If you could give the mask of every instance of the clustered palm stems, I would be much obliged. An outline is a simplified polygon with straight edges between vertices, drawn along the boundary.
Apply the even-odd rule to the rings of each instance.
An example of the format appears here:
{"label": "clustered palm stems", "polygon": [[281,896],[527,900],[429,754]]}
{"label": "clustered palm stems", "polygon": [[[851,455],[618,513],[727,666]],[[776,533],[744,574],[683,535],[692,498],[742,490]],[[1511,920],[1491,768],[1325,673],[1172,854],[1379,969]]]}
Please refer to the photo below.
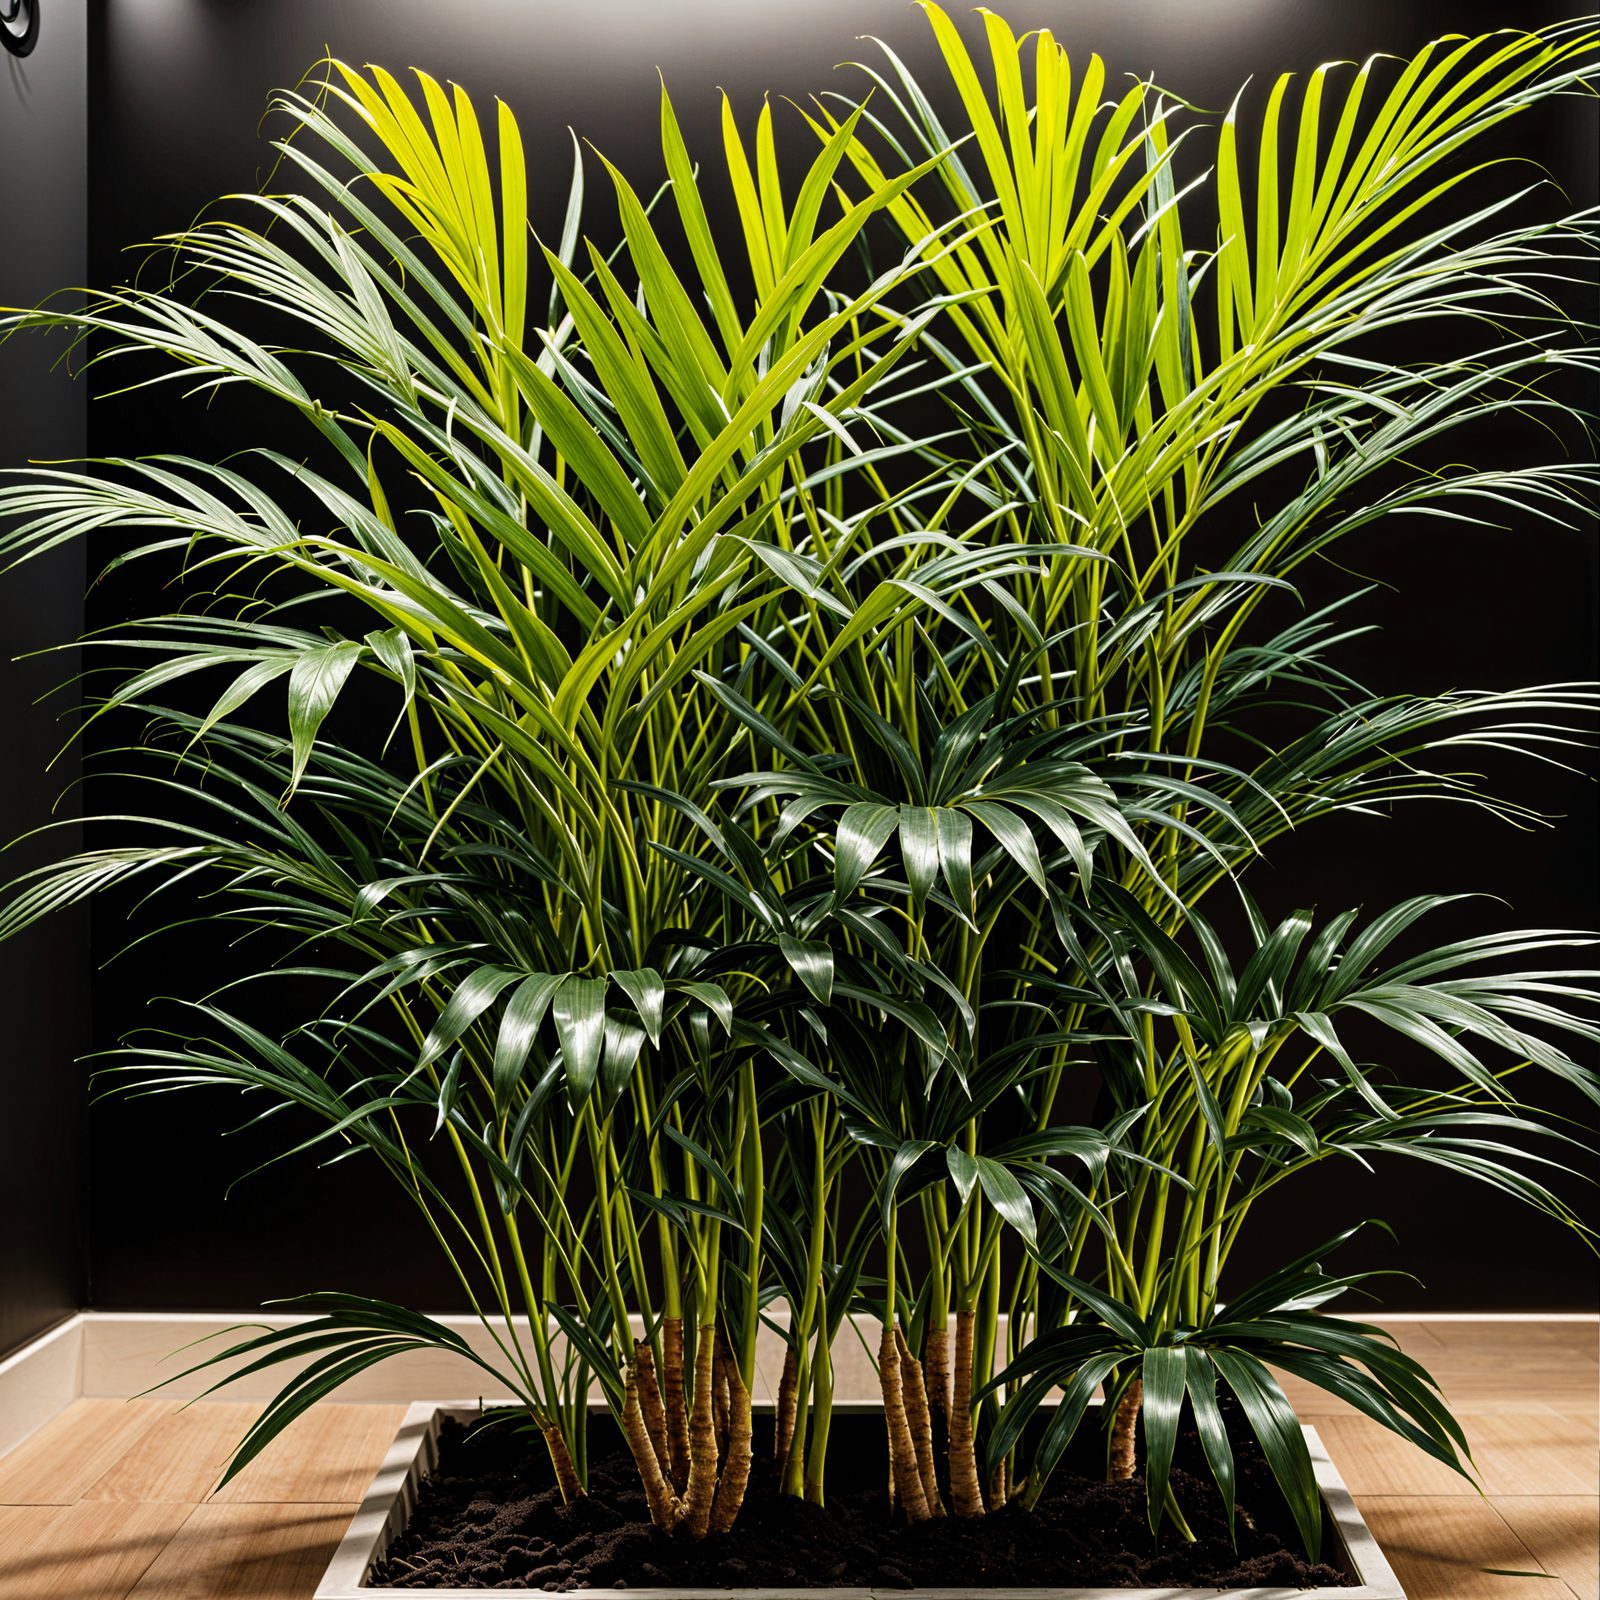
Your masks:
{"label": "clustered palm stems", "polygon": [[[566,1496],[583,1493],[591,1385],[623,1426],[656,1524],[695,1538],[733,1524],[750,1478],[757,1337],[765,1321],[785,1341],[773,1446],[783,1489],[823,1501],[836,1340],[848,1318],[876,1317],[894,1506],[909,1520],[1035,1501],[1102,1386],[1111,1472],[1128,1476],[1141,1414],[1150,1515],[1188,1532],[1168,1475],[1185,1406],[1232,1513],[1234,1466],[1218,1383],[1261,1444],[1315,1556],[1321,1518],[1304,1441],[1268,1364],[1325,1387],[1458,1470],[1465,1442],[1426,1374],[1369,1328],[1317,1309],[1360,1280],[1317,1265],[1355,1229],[1224,1302],[1221,1275],[1258,1199],[1325,1158],[1407,1157],[1475,1178],[1588,1232],[1545,1185],[1516,1071],[1536,1067],[1597,1099],[1596,1079],[1551,1040],[1597,1038],[1562,930],[1485,935],[1399,956],[1390,947],[1440,896],[1374,914],[1296,912],[1272,926],[1239,883],[1265,844],[1322,816],[1435,796],[1526,823],[1439,753],[1489,743],[1549,757],[1594,708],[1587,686],[1376,699],[1333,665],[1348,600],[1289,622],[1294,569],[1343,536],[1400,513],[1560,520],[1583,509],[1590,466],[1430,466],[1455,430],[1515,414],[1559,422],[1595,351],[1559,301],[1593,264],[1593,215],[1531,221],[1524,192],[1452,210],[1476,139],[1546,97],[1586,90],[1594,37],[1578,28],[1445,42],[1398,66],[1377,62],[1272,88],[1247,183],[1237,103],[1217,124],[1140,82],[1109,104],[1098,56],[1079,78],[1048,31],[1021,41],[983,12],[988,65],[927,5],[960,110],[950,125],[891,51],[860,102],[830,95],[807,116],[820,152],[786,198],[769,107],[749,142],[723,101],[723,154],[744,252],[715,237],[668,97],[660,103],[666,184],[648,199],[605,162],[620,229],[611,248],[590,242],[581,147],[557,247],[531,233],[517,123],[499,105],[493,158],[468,95],[334,64],[317,97],[283,95],[282,167],[298,184],[171,239],[175,286],[12,319],[73,330],[92,357],[208,396],[242,383],[314,430],[218,464],[176,456],[29,473],[0,495],[16,558],[106,529],[202,602],[95,639],[146,658],[95,705],[146,730],[125,756],[161,801],[124,838],[20,880],[0,922],[5,935],[103,887],[206,887],[205,914],[278,935],[276,965],[327,994],[289,1033],[201,1000],[192,1032],[140,1044],[118,1068],[143,1093],[214,1084],[301,1109],[302,1150],[365,1154],[410,1194],[493,1338],[493,1360],[435,1321],[385,1302],[312,1294],[313,1319],[232,1346],[257,1368],[311,1356],[242,1443],[229,1472],[350,1375],[404,1348],[453,1348],[541,1429]],[[1198,905],[1225,878],[1252,933],[1231,954]],[[1061,1088],[1093,1065],[1103,1086],[1093,1127],[1058,1120]],[[1438,358],[1388,366],[1382,335],[1423,321]],[[286,731],[252,729],[238,714],[282,679]],[[220,667],[227,687],[193,706],[167,691]],[[1357,1060],[1388,1029],[1402,1069]],[[1198,249],[1183,228],[1208,203],[1219,221]]]}

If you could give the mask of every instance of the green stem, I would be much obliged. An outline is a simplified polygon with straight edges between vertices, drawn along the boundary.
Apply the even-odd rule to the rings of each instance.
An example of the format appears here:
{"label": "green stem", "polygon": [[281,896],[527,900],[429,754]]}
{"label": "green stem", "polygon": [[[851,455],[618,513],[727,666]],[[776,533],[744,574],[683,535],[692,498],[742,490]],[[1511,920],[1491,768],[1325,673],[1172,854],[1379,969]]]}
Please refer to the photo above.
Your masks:
{"label": "green stem", "polygon": [[[812,1443],[805,1474],[805,1496],[808,1501],[820,1505],[824,1503],[825,1466],[831,1421],[834,1385],[830,1343],[830,1333],[825,1294],[822,1299],[816,1343],[816,1354],[813,1367],[813,1398],[811,1423]],[[795,1432],[800,1433],[799,1422]]]}
{"label": "green stem", "polygon": [[738,1360],[742,1379],[747,1389],[754,1383],[756,1343],[759,1330],[759,1294],[762,1266],[761,1244],[764,1202],[764,1167],[753,1057],[747,1057],[741,1072],[737,1146],[742,1157],[743,1209],[748,1238],[749,1258],[745,1288],[745,1314]]}

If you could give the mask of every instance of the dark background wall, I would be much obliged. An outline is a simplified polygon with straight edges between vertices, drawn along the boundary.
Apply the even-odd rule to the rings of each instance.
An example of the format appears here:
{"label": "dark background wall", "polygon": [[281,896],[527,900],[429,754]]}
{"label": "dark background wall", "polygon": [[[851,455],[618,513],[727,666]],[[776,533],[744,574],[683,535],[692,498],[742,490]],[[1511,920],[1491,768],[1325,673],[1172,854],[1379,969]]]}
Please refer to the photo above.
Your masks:
{"label": "dark background wall", "polygon": [[[292,84],[325,53],[461,81],[482,105],[498,94],[517,112],[529,152],[536,226],[555,234],[571,166],[570,125],[644,186],[659,179],[656,67],[664,73],[690,146],[720,172],[717,88],[726,88],[747,126],[765,93],[794,96],[862,82],[834,64],[871,55],[867,32],[887,39],[928,86],[946,86],[921,14],[898,0],[797,0],[779,9],[726,0],[475,1],[448,6],[397,0],[94,0],[96,80],[91,126],[93,281],[124,282],[140,258],[130,247],[189,222],[214,196],[263,182],[270,159],[260,122],[271,89]],[[192,1097],[104,1104],[93,1114],[93,1295],[103,1309],[249,1307],[274,1296],[334,1286],[451,1310],[459,1297],[407,1215],[352,1162],[321,1172],[308,1163],[222,1191],[277,1144],[254,1132],[220,1137],[243,1118],[235,1106]],[[1595,529],[1449,530],[1420,521],[1377,529],[1340,551],[1341,564],[1385,577],[1361,617],[1382,627],[1346,664],[1378,692],[1511,685],[1595,677]],[[1519,799],[1562,818],[1554,829],[1525,833],[1445,810],[1329,824],[1275,847],[1251,883],[1273,915],[1304,905],[1387,904],[1410,893],[1471,888],[1502,897],[1462,912],[1465,931],[1508,925],[1596,926],[1595,787],[1587,776],[1492,766]],[[1543,4],[1351,4],[1344,0],[1121,0],[1117,3],[1034,4],[1002,7],[1016,29],[1049,24],[1080,61],[1097,49],[1111,74],[1146,73],[1200,106],[1224,107],[1242,81],[1383,50],[1407,55],[1439,32],[1535,25],[1562,13]],[[1350,1219],[1381,1214],[1401,1233],[1401,1256],[1423,1280],[1385,1291],[1389,1308],[1580,1308],[1593,1304],[1593,1276],[1565,1233],[1478,1190],[1422,1172],[1387,1172],[1380,1187],[1343,1169],[1305,1186],[1262,1230],[1260,1249],[1310,1244]],[[228,414],[149,395],[94,403],[90,426],[94,453],[176,448],[206,457],[231,440]],[[1593,107],[1560,111],[1518,131],[1517,151],[1545,164],[1577,205],[1595,195]],[[158,956],[119,961],[97,972],[96,1043],[103,1047],[157,1016],[145,1002],[185,984]],[[106,907],[96,921],[96,957],[103,962],[119,944],[118,910]],[[1349,588],[1346,572],[1308,574],[1312,600]],[[808,138],[791,112],[779,132],[802,154]],[[715,179],[704,188],[715,219],[730,208]],[[121,603],[110,589],[92,616],[113,621]],[[1363,1259],[1384,1265],[1387,1250],[1374,1240]]]}
{"label": "dark background wall", "polygon": [[[0,1355],[76,1310],[85,1299],[85,1219],[82,1202],[83,1091],[75,1058],[88,1048],[87,918],[61,917],[0,955]],[[84,0],[51,3],[32,56],[0,58],[0,306],[31,306],[58,288],[86,282],[86,40]],[[84,552],[71,548],[0,580],[0,843],[75,813],[76,757],[65,757],[44,777],[45,766],[72,737],[74,695],[50,692],[74,673],[75,653],[16,660],[75,639],[83,626]],[[32,460],[74,458],[84,453],[85,386],[53,366],[64,350],[36,337],[0,343],[0,467],[12,469]],[[77,837],[69,827],[52,840],[21,843],[0,855],[0,880],[22,873]]]}

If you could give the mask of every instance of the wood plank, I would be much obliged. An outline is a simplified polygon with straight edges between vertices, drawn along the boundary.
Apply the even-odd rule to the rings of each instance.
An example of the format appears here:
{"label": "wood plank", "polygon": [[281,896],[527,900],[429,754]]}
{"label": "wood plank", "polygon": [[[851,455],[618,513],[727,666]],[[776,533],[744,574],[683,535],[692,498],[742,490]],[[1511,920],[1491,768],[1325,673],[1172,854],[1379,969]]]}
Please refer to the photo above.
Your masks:
{"label": "wood plank", "polygon": [[1536,1574],[1543,1570],[1537,1559],[1488,1503],[1471,1496],[1358,1497],[1359,1508],[1399,1578],[1408,1600],[1567,1600],[1548,1576],[1510,1577],[1485,1569]]}
{"label": "wood plank", "polygon": [[1381,1316],[1370,1316],[1356,1312],[1350,1320],[1370,1323],[1386,1331],[1402,1351],[1428,1366],[1444,1353],[1447,1347],[1427,1324],[1408,1320],[1388,1321]]}
{"label": "wood plank", "polygon": [[1553,1410],[1576,1428],[1591,1442],[1600,1445],[1600,1416],[1593,1407],[1578,1409],[1566,1407],[1552,1407]]}
{"label": "wood plank", "polygon": [[185,1408],[174,1408],[138,1438],[130,1449],[87,1492],[84,1499],[117,1502],[176,1502],[194,1505],[203,1502],[212,1492],[235,1448],[264,1408],[252,1403],[198,1402]]}
{"label": "wood plank", "polygon": [[[1453,1383],[1451,1375],[1434,1370],[1433,1376],[1440,1380],[1446,1403],[1458,1418],[1512,1413],[1560,1416],[1572,1421],[1579,1415],[1573,1404],[1574,1388],[1569,1372],[1561,1371],[1558,1380],[1538,1385],[1551,1399],[1529,1399],[1525,1386],[1511,1393],[1500,1392],[1489,1382]],[[1270,1368],[1298,1416],[1307,1422],[1326,1416],[1356,1417],[1364,1414],[1357,1407],[1302,1378],[1274,1367]],[[1596,1425],[1591,1413],[1584,1420],[1592,1432]]]}
{"label": "wood plank", "polygon": [[1526,1496],[1494,1496],[1490,1504],[1547,1571],[1557,1574],[1582,1600],[1600,1600],[1600,1501],[1590,1497]]}
{"label": "wood plank", "polygon": [[49,1506],[31,1506],[17,1507],[0,1505],[0,1594],[8,1594],[6,1575],[12,1567],[36,1542],[47,1537],[48,1529],[61,1515],[64,1508]]}
{"label": "wood plank", "polygon": [[[1503,1413],[1474,1416],[1463,1423],[1485,1493],[1501,1495],[1584,1495],[1599,1488],[1593,1445],[1579,1426],[1554,1413]],[[1353,1495],[1476,1496],[1474,1485],[1364,1416],[1329,1416],[1316,1423],[1331,1456]]]}
{"label": "wood plank", "polygon": [[1600,1362],[1600,1325],[1595,1322],[1575,1322],[1571,1323],[1528,1321],[1495,1323],[1486,1322],[1432,1323],[1424,1325],[1429,1335],[1451,1354],[1472,1355],[1483,1351],[1507,1353],[1563,1350],[1593,1366]]}
{"label": "wood plank", "polygon": [[311,1408],[280,1435],[216,1497],[218,1502],[325,1503],[358,1502],[364,1497],[403,1420],[406,1408],[398,1406],[344,1405],[323,1402]]}
{"label": "wood plank", "polygon": [[357,1509],[357,1504],[327,1505],[213,1504],[196,1507],[130,1593],[134,1600],[304,1600],[311,1595]]}
{"label": "wood plank", "polygon": [[123,1600],[183,1525],[193,1507],[168,1503],[111,1505],[82,1502],[74,1506],[29,1506],[0,1508],[0,1596],[5,1600]]}
{"label": "wood plank", "polygon": [[1600,1367],[1582,1350],[1559,1344],[1520,1345],[1506,1341],[1497,1346],[1486,1343],[1464,1349],[1453,1350],[1436,1359],[1419,1359],[1427,1370],[1442,1381],[1469,1381],[1503,1367],[1536,1376],[1560,1373],[1577,1392],[1592,1392],[1600,1375]]}
{"label": "wood plank", "polygon": [[81,1398],[0,1460],[0,1505],[75,1504],[171,1407],[170,1401]]}
{"label": "wood plank", "polygon": [[1582,1410],[1593,1401],[1595,1373],[1576,1371],[1570,1363],[1558,1360],[1544,1365],[1501,1358],[1497,1361],[1486,1359],[1475,1368],[1454,1368],[1443,1374],[1435,1372],[1449,1404],[1465,1408],[1503,1400],[1521,1400],[1531,1409],[1540,1405],[1559,1412]]}
{"label": "wood plank", "polygon": [[1600,1492],[1600,1464],[1597,1460],[1591,1431],[1563,1417],[1546,1418],[1538,1415],[1502,1414],[1475,1418],[1465,1426],[1485,1490],[1489,1495],[1592,1495]]}
{"label": "wood plank", "polygon": [[1454,1355],[1445,1360],[1422,1362],[1453,1409],[1463,1413],[1524,1410],[1529,1411],[1549,1410],[1567,1414],[1594,1413],[1600,1378],[1600,1371],[1579,1361],[1563,1348],[1554,1346],[1535,1356],[1517,1356],[1503,1349],[1498,1355],[1486,1347],[1473,1356]]}

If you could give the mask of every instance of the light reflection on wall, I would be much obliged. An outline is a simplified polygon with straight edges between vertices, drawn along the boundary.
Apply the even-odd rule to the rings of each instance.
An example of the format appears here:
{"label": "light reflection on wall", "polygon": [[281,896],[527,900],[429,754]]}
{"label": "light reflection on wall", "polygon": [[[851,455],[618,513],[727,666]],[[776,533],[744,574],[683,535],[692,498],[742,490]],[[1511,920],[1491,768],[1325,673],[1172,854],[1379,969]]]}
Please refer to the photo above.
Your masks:
{"label": "light reflection on wall", "polygon": [[[453,0],[107,0],[108,80],[140,145],[128,156],[156,169],[155,187],[193,193],[248,186],[268,171],[260,119],[272,88],[295,84],[325,52],[358,64],[377,61],[398,72],[413,65],[464,84],[480,100],[499,94],[516,110],[532,154],[535,203],[564,192],[570,166],[568,127],[648,182],[658,174],[657,71],[665,78],[691,151],[714,153],[720,146],[718,90],[728,91],[742,120],[753,120],[764,93],[801,101],[831,91],[862,95],[869,81],[839,63],[883,61],[869,34],[891,45],[940,106],[955,98],[925,18],[909,0]],[[1091,50],[1103,55],[1113,87],[1127,72],[1154,78],[1200,106],[1224,107],[1238,85],[1240,62],[1306,68],[1294,36],[1329,0],[997,0],[996,8],[1019,33],[1048,25],[1080,64]],[[811,143],[793,111],[780,109],[780,158]],[[947,0],[946,9],[981,52],[982,25],[965,0]],[[1377,6],[1381,0],[1341,0],[1341,9]]]}
{"label": "light reflection on wall", "polygon": [[[924,55],[930,32],[917,7],[906,0],[786,0],[781,4],[734,0],[511,0],[306,0],[109,0],[118,51],[136,53],[141,70],[158,72],[193,64],[242,32],[257,40],[313,35],[362,60],[361,41],[395,59],[397,46],[417,61],[447,59],[522,76],[534,71],[551,79],[578,71],[593,86],[671,67],[710,84],[729,72],[742,81],[756,69],[788,79],[796,65],[826,68],[858,52],[861,35],[876,35],[915,55]],[[1321,7],[1313,0],[1084,0],[1003,0],[996,8],[1018,32],[1048,26],[1073,52],[1095,50],[1129,71],[1187,68],[1202,71],[1213,62],[1249,58]],[[946,6],[964,31],[980,32],[980,22],[960,0]]]}

